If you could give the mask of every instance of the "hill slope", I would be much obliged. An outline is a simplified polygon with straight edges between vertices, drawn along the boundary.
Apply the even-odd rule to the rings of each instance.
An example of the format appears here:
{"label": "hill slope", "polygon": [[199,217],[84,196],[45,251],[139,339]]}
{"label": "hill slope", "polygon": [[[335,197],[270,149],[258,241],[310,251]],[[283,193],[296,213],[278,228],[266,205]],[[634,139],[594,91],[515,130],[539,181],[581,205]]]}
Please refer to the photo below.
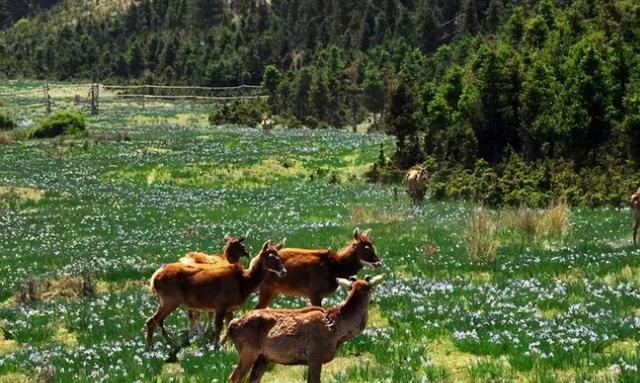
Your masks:
{"label": "hill slope", "polygon": [[286,117],[288,125],[341,126],[359,123],[370,116],[397,138],[396,166],[406,168],[429,157],[473,169],[480,160],[495,168],[514,153],[529,163],[550,158],[568,160],[573,170],[602,165],[603,159],[625,168],[636,169],[640,161],[640,3],[632,0],[453,0],[348,0],[230,0],[144,0],[108,18],[80,17],[71,25],[40,17],[13,27],[0,38],[0,72],[9,77],[97,78],[103,81],[126,81],[202,85],[264,84],[270,93],[269,106],[273,113]]}

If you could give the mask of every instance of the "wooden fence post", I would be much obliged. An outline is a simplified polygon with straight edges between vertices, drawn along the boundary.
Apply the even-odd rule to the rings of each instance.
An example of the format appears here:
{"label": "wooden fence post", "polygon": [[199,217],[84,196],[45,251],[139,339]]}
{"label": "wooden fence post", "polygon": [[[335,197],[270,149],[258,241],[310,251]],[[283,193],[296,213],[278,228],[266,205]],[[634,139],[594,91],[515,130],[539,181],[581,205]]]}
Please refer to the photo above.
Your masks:
{"label": "wooden fence post", "polygon": [[46,110],[47,114],[51,114],[52,110],[52,100],[49,93],[49,86],[48,82],[45,81],[44,86],[44,90],[45,100]]}
{"label": "wooden fence post", "polygon": [[99,113],[99,91],[98,87],[99,87],[97,83],[92,83],[91,86],[91,114],[94,115],[98,115]]}

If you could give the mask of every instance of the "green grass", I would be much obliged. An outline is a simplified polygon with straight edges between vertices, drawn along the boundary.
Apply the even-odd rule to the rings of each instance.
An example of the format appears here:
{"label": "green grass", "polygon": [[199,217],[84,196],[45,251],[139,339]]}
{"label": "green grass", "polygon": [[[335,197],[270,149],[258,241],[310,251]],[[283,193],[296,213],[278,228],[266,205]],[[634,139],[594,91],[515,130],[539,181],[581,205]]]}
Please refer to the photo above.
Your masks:
{"label": "green grass", "polygon": [[[176,381],[225,381],[237,361],[230,345],[218,352],[199,341],[178,353],[177,363],[164,364],[170,351],[157,334],[153,353],[144,351],[143,326],[157,305],[145,286],[149,277],[161,264],[174,261],[188,251],[218,251],[224,234],[251,232],[247,243],[254,253],[264,240],[287,238],[288,246],[340,248],[348,241],[354,226],[370,227],[387,277],[373,301],[370,328],[341,347],[338,360],[326,366],[323,382],[511,381],[639,381],[637,344],[640,339],[640,252],[630,244],[630,212],[617,209],[572,209],[568,231],[561,236],[530,237],[513,228],[496,230],[500,244],[492,261],[474,262],[468,257],[465,235],[474,206],[468,203],[427,201],[422,208],[413,209],[404,193],[396,202],[392,187],[364,184],[361,170],[376,159],[380,143],[391,146],[390,138],[335,131],[284,130],[265,134],[253,128],[208,128],[204,115],[184,110],[150,110],[147,117],[136,117],[138,108],[133,105],[119,113],[88,118],[89,138],[55,142],[27,141],[0,149],[0,310],[0,319],[12,340],[0,340],[0,381],[51,377],[56,381]],[[56,279],[66,275],[80,277],[89,270],[98,281],[95,295],[18,303],[15,298],[29,277]],[[268,382],[302,381],[305,369],[277,366],[264,375]],[[186,327],[186,314],[179,310],[167,319],[169,331],[176,335]],[[308,303],[300,298],[278,298],[274,306],[296,307]],[[112,134],[127,131],[132,136],[129,142],[110,139]],[[345,295],[339,290],[326,303],[337,304]],[[488,211],[500,223],[503,211]]]}

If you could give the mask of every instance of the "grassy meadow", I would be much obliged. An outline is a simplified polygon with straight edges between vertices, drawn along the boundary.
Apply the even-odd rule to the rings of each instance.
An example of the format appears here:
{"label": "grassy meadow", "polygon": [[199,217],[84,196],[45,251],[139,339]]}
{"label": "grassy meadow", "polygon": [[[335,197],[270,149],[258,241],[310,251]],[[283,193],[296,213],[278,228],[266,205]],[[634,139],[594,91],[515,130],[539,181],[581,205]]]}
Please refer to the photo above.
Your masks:
{"label": "grassy meadow", "polygon": [[[370,322],[365,332],[342,346],[336,360],[324,366],[323,382],[501,382],[640,381],[640,252],[630,241],[631,214],[627,209],[586,209],[556,205],[552,210],[478,209],[472,203],[427,201],[421,208],[412,208],[400,184],[396,200],[393,186],[370,185],[363,182],[363,173],[376,158],[381,143],[390,155],[394,143],[389,137],[328,130],[277,130],[266,134],[257,129],[206,126],[206,107],[165,111],[150,109],[144,113],[123,110],[89,118],[89,138],[72,140],[29,141],[0,146],[0,382],[224,382],[235,365],[236,355],[229,343],[220,350],[197,340],[165,364],[172,352],[157,333],[153,352],[145,352],[143,324],[158,306],[147,285],[153,270],[191,251],[218,252],[225,233],[249,233],[248,243],[254,255],[265,239],[282,240],[295,247],[343,247],[354,227],[372,228],[373,241],[386,266],[366,273],[384,273],[386,277],[370,308]],[[265,376],[267,382],[303,382],[305,368],[273,366]],[[167,329],[174,335],[186,329],[187,319],[183,309],[169,316]],[[308,301],[281,297],[273,305],[281,307],[299,307]],[[335,305],[347,295],[340,289],[325,304]],[[245,310],[256,303],[254,295]]]}

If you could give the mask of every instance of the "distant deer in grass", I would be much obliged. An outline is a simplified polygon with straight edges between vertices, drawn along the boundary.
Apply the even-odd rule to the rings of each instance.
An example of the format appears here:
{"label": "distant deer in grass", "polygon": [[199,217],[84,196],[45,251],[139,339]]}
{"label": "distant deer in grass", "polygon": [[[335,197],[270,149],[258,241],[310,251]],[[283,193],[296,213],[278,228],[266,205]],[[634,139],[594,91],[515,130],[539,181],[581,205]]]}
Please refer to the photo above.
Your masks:
{"label": "distant deer in grass", "polygon": [[357,227],[353,232],[353,240],[344,248],[337,252],[326,249],[309,249],[287,248],[281,249],[278,253],[288,272],[285,278],[277,278],[271,274],[260,287],[260,294],[259,301],[255,308],[265,308],[279,294],[284,294],[308,297],[314,306],[321,306],[324,298],[334,292],[338,286],[335,278],[347,278],[358,273],[365,266],[378,267],[382,265],[382,261],[378,257],[371,240],[370,229],[360,233]]}
{"label": "distant deer in grass", "polygon": [[633,233],[633,237],[634,245],[637,245],[637,232],[640,225],[640,188],[638,188],[636,192],[631,195],[630,202],[630,207],[634,215]]}
{"label": "distant deer in grass", "polygon": [[407,191],[414,205],[420,204],[424,199],[426,192],[427,186],[429,179],[429,174],[425,167],[420,166],[416,166],[409,170],[405,176],[404,181],[407,187]]}
{"label": "distant deer in grass", "polygon": [[[226,234],[224,238],[224,245],[222,255],[210,255],[199,252],[190,252],[180,259],[179,261],[184,264],[194,266],[204,266],[232,264],[238,264],[242,257],[249,257],[250,255],[244,246],[245,236],[236,237]],[[189,328],[194,328],[200,317],[200,312],[193,310],[188,310],[189,324]],[[227,313],[227,315],[231,315],[231,313]],[[230,317],[226,320],[229,321]]]}
{"label": "distant deer in grass", "polygon": [[340,306],[325,310],[320,307],[312,306],[298,310],[280,309],[261,309],[251,311],[242,317],[230,322],[228,333],[239,355],[238,364],[229,379],[231,383],[239,382],[250,372],[249,382],[260,382],[269,362],[287,365],[308,365],[308,383],[320,383],[322,365],[334,359],[338,348],[342,343],[359,334],[366,328],[368,317],[368,308],[374,287],[382,281],[383,275],[369,279],[352,281],[340,278],[335,281],[350,291],[347,298]]}
{"label": "distant deer in grass", "polygon": [[213,266],[209,267],[190,266],[178,262],[162,266],[153,275],[150,282],[152,292],[159,297],[159,308],[146,322],[146,342],[150,350],[154,330],[157,325],[160,329],[162,334],[171,344],[171,340],[164,327],[164,319],[180,306],[184,305],[191,309],[203,310],[216,312],[214,338],[217,343],[221,333],[225,317],[230,318],[226,314],[243,305],[251,293],[255,291],[264,280],[272,273],[279,277],[285,276],[287,271],[278,255],[281,245],[272,245],[268,240],[263,246],[258,256],[253,259],[249,269],[245,270],[238,264],[230,264],[218,267]]}

